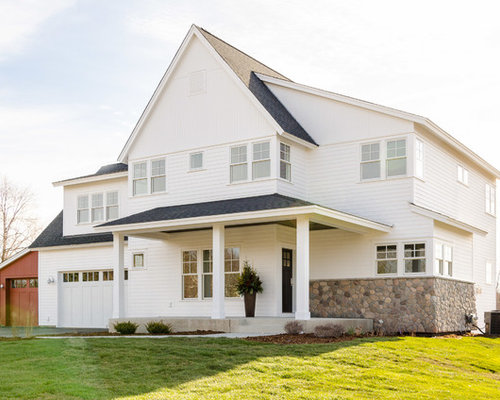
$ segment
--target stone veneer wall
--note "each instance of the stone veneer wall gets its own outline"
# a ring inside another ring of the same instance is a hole
[[[465,323],[465,314],[476,314],[474,287],[473,283],[437,277],[405,277],[400,278],[351,279],[339,280],[316,280],[310,282],[310,309],[312,317],[370,318],[374,320],[374,329],[381,329],[386,332],[424,332],[431,333],[465,331],[467,327]]]

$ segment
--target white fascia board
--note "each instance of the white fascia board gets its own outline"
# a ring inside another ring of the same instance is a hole
[[[5,267],[9,265],[20,258],[32,251],[34,250],[30,248],[26,248],[26,249],[20,251],[15,254],[0,264],[0,270]]]
[[[161,221],[131,224],[111,226],[95,227],[96,232],[100,232],[107,231],[129,233],[129,234],[162,231],[174,228],[183,228],[188,227],[192,229],[209,227],[215,223],[226,223],[227,226],[244,223],[257,223],[278,221],[292,218],[298,215],[308,215],[311,217],[318,215],[328,218],[329,225],[340,227],[357,226],[361,228],[360,231],[373,230],[383,232],[389,232],[392,227],[387,225],[337,211],[318,206],[313,205],[309,206],[257,211],[227,214]]]
[[[265,82],[315,95],[380,113],[414,122],[422,125],[428,129],[434,134],[453,148],[463,154],[479,166],[493,175],[500,180],[500,171],[494,167],[429,119],[422,116],[373,103],[351,97],[304,85],[261,74],[256,74],[261,80]]]
[[[305,147],[309,149],[314,149],[320,146],[315,144],[314,144],[299,138],[298,137],[287,132],[282,132],[282,133],[278,135],[283,137],[287,139],[292,142],[296,143]]]
[[[476,233],[482,236],[487,236],[488,232],[475,226],[466,223],[455,219],[446,215],[440,213],[412,203],[410,203],[410,208],[413,212],[430,218],[448,225],[459,229],[464,231],[468,233]]]
[[[67,186],[74,185],[90,183],[121,178],[128,177],[128,171],[122,172],[92,176],[77,178],[54,182],[51,184],[55,187]]]
[[[31,250],[40,252],[47,251],[61,250],[74,249],[92,248],[97,247],[112,247],[114,242],[110,241],[108,242],[91,243],[83,244],[64,245],[60,246],[49,246],[45,247],[33,248]],[[127,245],[127,241],[125,241],[125,246]]]

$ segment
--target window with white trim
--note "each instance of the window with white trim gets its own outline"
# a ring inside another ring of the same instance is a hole
[[[390,177],[406,175],[407,171],[407,160],[406,143],[406,139],[398,139],[396,140],[391,140],[387,141],[386,146],[386,176]]]
[[[113,191],[111,192],[107,192],[106,195],[106,220],[111,220],[115,219],[119,217],[118,195],[118,191]]]
[[[368,144],[361,144],[361,179],[364,180],[380,178],[381,177],[380,158],[381,160],[380,151],[380,143],[372,143]]]
[[[197,250],[191,250],[187,251],[182,251],[182,282],[183,286],[182,290],[184,299],[193,299],[198,298],[198,268],[197,263],[198,261]]]
[[[415,158],[415,176],[419,178],[423,179],[424,173],[424,144],[422,140],[416,139]]]
[[[247,148],[247,145],[243,145],[239,146],[231,147],[230,152],[230,182],[233,183],[233,182],[246,181],[248,178]]]
[[[148,192],[147,166],[147,162],[142,162],[133,164],[133,196],[147,194]]]
[[[485,272],[486,274],[485,279],[485,283],[488,284],[492,284],[493,280],[492,278],[493,268],[492,268],[493,266],[491,262],[486,262]]]
[[[144,268],[145,264],[145,256],[143,252],[136,252],[138,253],[133,253],[132,262],[133,267],[136,268]]]
[[[270,142],[261,142],[259,143],[254,143],[252,147],[253,147],[252,172],[252,179],[256,179],[269,177],[271,171],[270,167],[271,163],[270,158]]]
[[[452,247],[448,245],[436,243],[435,248],[435,258],[436,270],[439,275],[448,276],[453,276],[453,254]]]
[[[457,165],[457,178],[459,182],[467,186],[468,186],[468,179],[469,173],[467,169],[460,165]]]
[[[82,272],[82,282],[86,282],[99,281],[99,273],[98,271],[94,271],[92,272]]]
[[[425,243],[411,243],[407,244],[404,244],[404,257],[405,273],[424,273],[426,269],[425,247]]]
[[[151,193],[165,192],[166,190],[165,159],[160,159],[156,160],[151,160]]]
[[[89,196],[87,195],[81,195],[77,197],[77,223],[79,224],[84,223],[88,223],[90,219],[89,202]]]
[[[191,153],[190,156],[190,170],[198,170],[203,168],[203,152],[198,152],[196,153]]]
[[[240,248],[225,248],[225,263],[224,267],[225,273],[225,297],[238,297],[239,295],[236,289],[237,282],[240,272]]]
[[[397,272],[398,257],[397,256],[397,244],[392,244],[390,245],[382,245],[376,246],[377,266],[377,274],[396,274]]]
[[[213,285],[213,269],[212,250],[208,249],[203,251],[203,257],[202,280],[203,284],[202,289],[202,298],[212,298],[213,294],[212,295]]]
[[[91,195],[91,216],[92,222],[104,221],[104,197],[103,193],[95,193]]]
[[[489,214],[490,214],[494,216],[496,215],[496,192],[495,188],[488,184],[486,184],[485,189],[485,211]]]
[[[280,178],[284,179],[288,181],[291,181],[291,167],[290,146],[284,143],[280,143]]]

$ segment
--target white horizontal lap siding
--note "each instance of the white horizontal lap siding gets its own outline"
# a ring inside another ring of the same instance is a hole
[[[64,202],[63,225],[63,231],[64,235],[70,235],[85,234],[94,232],[93,226],[106,221],[84,223],[79,225],[77,222],[77,207],[78,195],[89,195],[89,208],[92,203],[91,195],[94,193],[104,193],[104,214],[105,216],[106,192],[114,191],[118,191],[119,195],[118,203],[119,209],[119,218],[128,215],[128,185],[126,176],[122,178],[83,184],[68,186],[64,187]],[[89,211],[89,218],[91,218],[91,211]]]
[[[290,146],[291,177],[291,181],[287,181],[283,179],[279,179],[277,183],[277,192],[284,195],[307,200],[308,182],[309,170],[308,165],[310,158],[314,156],[314,151],[286,140],[279,140],[278,142],[276,160],[277,158],[277,176],[280,177],[280,149],[279,145],[281,142]]]
[[[60,272],[77,271],[107,270],[112,269],[112,245],[106,246],[79,248],[75,247],[70,249],[48,250],[39,250],[39,325],[58,325],[58,292]],[[131,259],[126,250],[125,264],[128,268],[127,260]],[[48,278],[55,278],[55,283],[48,283]]]
[[[210,317],[212,310],[212,299],[203,300],[195,299],[182,300],[182,269],[181,258],[183,250],[195,250],[212,249],[212,232],[208,230],[170,234],[168,240],[164,241],[139,240],[132,238],[130,242],[131,252],[136,248],[147,249],[146,261],[147,265],[145,269],[130,272],[129,291],[129,309],[128,316],[133,317],[150,316],[201,316]],[[240,248],[240,258],[242,266],[244,260],[248,260],[258,272],[263,282],[264,292],[258,295],[256,315],[274,315],[276,308],[275,301],[276,281],[276,243],[275,228],[269,225],[251,227],[226,229],[226,247],[234,246]],[[225,301],[226,316],[244,316],[244,306],[241,298],[232,298]],[[200,250],[199,257],[203,256]]]

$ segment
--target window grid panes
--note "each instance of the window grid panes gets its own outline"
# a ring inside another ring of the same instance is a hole
[[[110,220],[118,218],[119,214],[118,201],[118,192],[116,191],[112,191],[114,192],[110,192],[106,193],[106,220]]]
[[[376,247],[377,255],[377,274],[397,274],[397,245],[384,245]]]
[[[88,282],[95,281],[99,281],[99,273],[98,271],[95,271],[91,272],[82,272],[82,282]]]
[[[144,267],[144,253],[136,253],[134,254],[133,255],[133,267],[136,268],[140,268]]]
[[[105,220],[104,219],[104,198],[103,193],[96,193],[91,195],[91,212],[92,222],[101,221]]]
[[[114,277],[114,272],[113,270],[109,270],[107,271],[103,271],[103,281],[113,281]]]
[[[63,282],[67,283],[72,282],[78,282],[79,280],[79,273],[77,272],[70,272],[68,273],[63,273]]]
[[[239,248],[226,248],[225,251],[224,263],[225,279],[225,297],[237,297],[238,295],[236,289],[237,281],[240,271],[240,253]]]
[[[231,163],[230,168],[230,182],[244,181],[248,179],[247,153],[247,145],[237,146],[230,149],[231,153],[230,158]]]
[[[190,154],[190,169],[193,170],[202,169],[203,167],[203,153],[201,152],[197,152],[199,153],[194,153]]]
[[[361,145],[361,180],[372,179],[376,179],[381,177],[380,168],[380,143],[372,143],[370,144],[365,144]]]
[[[265,178],[270,176],[270,142],[264,142],[260,143],[253,143],[253,152],[252,175],[253,179]]]
[[[196,250],[191,250],[187,251],[182,251],[182,261],[183,295],[184,299],[198,298],[198,284],[197,261],[198,259]]]
[[[212,298],[213,278],[213,269],[212,250],[203,250],[203,267],[202,272],[203,290],[202,294],[203,298]]]
[[[401,139],[397,140],[392,140],[387,142],[387,148],[386,173],[387,177],[406,175],[406,139]]]
[[[453,276],[452,246],[440,244],[438,242],[435,247],[435,259],[436,271],[441,275]]]
[[[87,195],[82,195],[77,197],[77,222],[78,224],[83,223],[88,223],[89,221],[89,214],[90,216],[89,207],[89,196]]]
[[[282,143],[280,143],[280,178],[290,181],[291,181],[291,166],[290,147],[289,145]]]
[[[148,163],[144,162],[134,164],[133,175],[133,195],[140,195],[148,193],[147,172],[147,164]]]
[[[424,273],[426,264],[425,253],[425,243],[413,243],[409,244],[404,244],[404,255],[405,273]]]
[[[151,193],[165,192],[166,188],[165,162],[164,158],[159,160],[155,160],[151,161]]]

